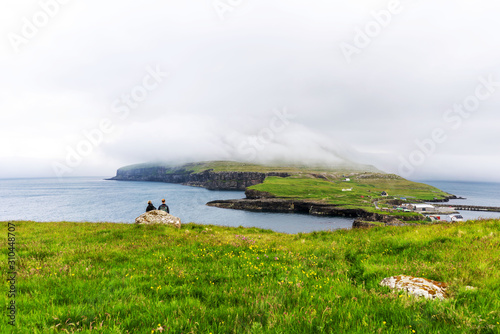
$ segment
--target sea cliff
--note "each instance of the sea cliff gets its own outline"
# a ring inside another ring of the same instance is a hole
[[[153,166],[154,167],[134,168],[122,168],[117,170],[117,175],[109,180],[134,181],[147,181],[173,183],[201,187],[211,190],[235,190],[244,191],[246,188],[263,182],[265,178],[269,176],[288,177],[289,173],[277,172],[251,172],[229,171],[215,171],[212,169],[205,170],[201,172],[195,172],[191,170],[181,169],[176,169],[167,167]]]

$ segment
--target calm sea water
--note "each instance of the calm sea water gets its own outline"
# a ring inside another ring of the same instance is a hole
[[[500,207],[500,183],[471,182],[439,181],[423,181],[444,191],[457,196],[467,198],[463,199],[450,200],[448,204],[462,204],[482,206],[487,206]],[[465,219],[490,218],[500,218],[500,213],[494,212],[459,211]]]
[[[192,222],[228,226],[260,227],[280,232],[292,233],[350,228],[354,219],[337,217],[323,217],[295,214],[263,213],[224,209],[205,206],[210,200],[244,198],[244,193],[240,191],[211,191],[201,188],[164,183],[143,182],[106,181],[103,177],[59,178],[18,179],[0,179],[0,220],[68,221],[111,222],[133,223],[136,217],[144,212],[148,200],[152,200],[155,206],[159,205],[162,198],[166,198],[172,214],[181,218],[182,222]],[[425,182],[445,191],[468,199],[450,201],[450,204],[456,203],[476,205],[496,206],[500,207],[500,183],[490,183],[427,181]],[[500,218],[500,213],[461,211],[465,219],[487,218]]]
[[[210,207],[204,205],[209,201],[219,199],[236,199],[245,197],[243,191],[212,191],[201,188],[164,183],[144,182],[108,181],[98,177],[85,177],[81,178],[67,178],[60,180],[56,178],[21,179],[0,179],[0,221],[11,220],[56,221],[120,222],[133,223],[136,217],[143,213],[150,199],[157,208],[163,197],[169,206],[171,214],[180,217],[183,223],[190,222],[228,226],[258,227],[286,233],[292,233],[351,228],[353,219],[337,217],[320,217],[307,215],[251,212]]]

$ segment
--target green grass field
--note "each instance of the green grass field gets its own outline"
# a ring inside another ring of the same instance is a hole
[[[443,225],[374,228],[369,230],[343,230],[290,235],[253,228],[232,228],[187,224],[180,229],[163,226],[145,226],[103,223],[51,223],[15,222],[16,254],[16,328],[9,325],[5,306],[0,327],[0,333],[74,333],[336,333],[500,333],[500,221],[479,221]],[[382,278],[399,274],[418,276],[449,283],[449,299],[443,301],[418,299],[378,285]],[[1,299],[4,306],[8,304],[7,265],[8,244],[6,237],[2,242],[2,277],[4,289]],[[8,223],[2,222],[2,226],[7,236]],[[468,285],[478,289],[465,290]]]
[[[331,180],[299,176],[286,178],[274,177],[267,177],[263,183],[248,188],[270,193],[278,197],[304,199],[325,202],[347,208],[362,208],[367,211],[376,212],[373,202],[379,199],[384,199],[380,196],[383,190],[389,194],[389,198],[399,198],[404,197],[411,201],[421,201],[446,198],[449,194],[429,185],[414,182],[389,174],[374,174],[373,177],[367,177],[362,173],[352,176],[349,182],[342,181],[343,178],[338,178]],[[352,189],[349,191],[343,191],[343,189]]]

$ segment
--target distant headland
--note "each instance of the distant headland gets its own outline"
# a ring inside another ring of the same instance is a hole
[[[290,165],[286,166],[263,165],[228,161],[207,161],[174,166],[160,163],[151,163],[132,165],[120,168],[111,180],[165,182],[202,187],[212,190],[236,190],[245,191],[246,198],[242,199],[213,201],[206,204],[210,206],[255,211],[303,213],[318,215],[353,217],[368,221],[377,221],[396,225],[405,221],[422,221],[425,217],[417,212],[405,212],[388,209],[404,203],[435,202],[444,202],[457,197],[426,184],[413,182],[394,174],[385,173],[369,165],[305,166]]]

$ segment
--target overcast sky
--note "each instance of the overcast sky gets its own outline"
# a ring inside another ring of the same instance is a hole
[[[419,0],[415,1],[341,0],[193,0],[145,1],[49,0],[32,1],[2,0],[0,6],[0,177],[103,175],[111,176],[123,165],[158,160],[175,162],[224,159],[258,162],[278,161],[328,163],[353,162],[373,165],[384,171],[397,173],[411,179],[447,179],[500,181],[500,62],[500,3],[496,0]]]

